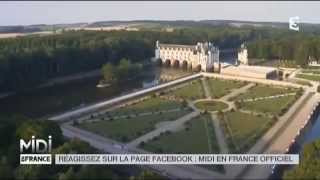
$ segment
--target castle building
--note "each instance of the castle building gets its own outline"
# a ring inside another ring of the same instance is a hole
[[[199,42],[195,45],[189,45],[167,44],[159,43],[159,41],[156,41],[155,55],[155,59],[159,60],[164,64],[169,66],[182,67],[190,68],[196,70],[209,72],[216,71],[220,71],[219,49],[210,42],[201,43]]]
[[[248,53],[247,49],[244,44],[242,44],[238,52],[238,59],[237,64],[241,64],[246,65],[250,64],[248,62]]]

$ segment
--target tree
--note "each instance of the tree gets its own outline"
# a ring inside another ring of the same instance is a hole
[[[0,177],[3,179],[12,179],[13,177],[13,173],[12,175],[13,170],[10,164],[7,163],[5,158],[3,156],[1,160],[0,158]]]
[[[18,139],[22,139],[27,140],[31,139],[32,136],[35,136],[37,138],[48,139],[48,136],[51,135],[53,143],[52,144],[53,148],[58,146],[62,144],[64,142],[64,138],[62,134],[62,132],[58,124],[52,121],[44,120],[28,120],[21,123],[21,124],[16,130],[16,135]]]
[[[119,64],[115,66],[109,63],[105,64],[102,69],[103,74],[105,83],[106,82],[111,82],[127,80],[131,78],[133,78],[140,74],[142,72],[141,70],[142,66],[139,64],[135,63],[131,63],[131,61],[125,58],[122,58],[119,63]]]
[[[124,79],[128,78],[130,66],[131,63],[126,59],[124,58],[122,59],[121,59],[118,66],[117,67],[117,78],[118,76],[120,80],[124,80]]]
[[[291,170],[286,171],[284,174],[283,179],[319,179],[320,177],[320,170],[319,172],[320,166],[320,158],[319,154],[320,150],[320,140],[317,140],[312,143],[308,144],[305,145],[303,149],[303,154],[302,159],[300,162],[299,166],[297,166]]]
[[[116,80],[116,70],[114,66],[110,63],[108,63],[102,66],[102,72],[105,82],[109,82],[108,83],[112,82]]]
[[[76,179],[76,175],[73,169],[73,167],[69,167],[67,171],[64,173],[60,173],[59,176],[59,178],[57,179],[61,180],[65,180]]]

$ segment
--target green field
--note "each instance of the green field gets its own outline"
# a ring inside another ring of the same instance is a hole
[[[273,119],[267,117],[261,116],[256,116],[251,114],[239,112],[238,110],[234,112],[229,112],[224,114],[224,120],[221,121],[224,128],[225,132],[227,132],[227,138],[229,146],[232,151],[236,153],[242,152],[246,152],[256,141],[271,125]]]
[[[320,74],[320,69],[304,69],[300,72],[305,73],[309,73],[316,74]]]
[[[292,81],[294,83],[306,86],[310,86],[311,88],[312,85],[309,81],[297,79],[296,79]]]
[[[141,102],[124,107],[118,108],[108,113],[113,116],[117,115],[134,114],[138,113],[151,112],[167,110],[173,109],[182,108],[183,104],[177,101],[164,99],[165,98],[156,97],[152,97],[150,98],[145,100]]]
[[[232,90],[238,88],[239,88],[247,84],[247,83],[242,81],[224,80],[213,78],[208,78],[207,81],[208,85],[210,89],[211,96],[214,98],[219,98],[227,94]]]
[[[182,111],[172,112],[171,113],[153,114],[144,116],[118,119],[112,120],[103,120],[92,122],[89,121],[81,123],[77,126],[83,129],[96,133],[100,135],[105,136],[118,141],[127,142],[132,140],[154,129],[156,123],[163,121],[171,121],[183,116],[189,111],[183,110]]]
[[[232,99],[235,100],[250,99],[260,97],[266,97],[276,95],[284,94],[289,93],[296,92],[299,90],[296,88],[290,88],[282,87],[270,86],[259,84],[251,88],[246,92]]]
[[[296,96],[292,95],[294,96],[288,96],[280,97],[269,99],[260,100],[248,102],[244,102],[240,103],[241,109],[247,110],[264,113],[268,113],[274,115],[279,115],[279,116],[284,114],[296,100]]]
[[[180,89],[173,90],[172,95],[173,95],[179,98],[190,99],[192,100],[204,98],[205,97],[203,88],[200,80],[196,80],[189,83],[183,87],[179,88]]]
[[[195,106],[199,109],[209,111],[216,111],[223,110],[229,107],[228,106],[228,105],[224,103],[219,101],[207,100],[205,101],[200,101],[196,103],[195,102]]]
[[[295,77],[304,79],[314,81],[320,81],[320,75],[313,75],[301,74],[297,74]]]
[[[162,153],[219,153],[219,148],[215,136],[213,124],[210,115],[201,115],[191,120],[185,124],[185,128],[179,131],[175,132],[165,133],[158,137],[144,144],[140,145],[140,147],[146,150],[151,152]]]

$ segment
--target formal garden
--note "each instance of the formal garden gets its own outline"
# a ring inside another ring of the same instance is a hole
[[[230,80],[226,80],[214,78],[206,78],[210,91],[212,97],[215,98],[219,98],[229,93],[233,90],[241,87],[247,84],[247,82],[241,81]]]
[[[240,111],[230,111],[232,112],[224,113],[221,112],[217,115],[221,123],[220,123],[224,131],[228,146],[231,153],[243,153],[248,151],[256,142],[272,125],[272,124],[278,120],[276,117],[270,117],[261,115],[257,115],[249,113],[245,113]]]
[[[209,114],[203,114],[196,117],[184,124],[182,128],[177,130],[178,131],[172,132],[168,131],[153,139],[146,143],[140,144],[140,147],[147,150],[151,152],[160,153],[200,153],[198,154],[205,153],[205,154],[212,153],[219,153],[219,148],[216,140],[213,126],[211,118]]]
[[[260,97],[265,97],[278,95],[282,94],[295,93],[300,90],[296,88],[287,87],[275,86],[260,84],[255,84],[255,86],[250,88],[250,89],[236,97],[229,100],[233,100],[235,101],[247,99],[252,99]]]
[[[89,118],[74,123],[75,126],[121,142],[128,143],[160,127],[164,124],[169,124],[175,122],[179,119],[197,111],[201,114],[182,123],[174,129],[167,130],[149,140],[140,142],[138,147],[144,150],[156,153],[220,153],[220,145],[217,141],[216,136],[214,119],[211,117],[217,117],[222,132],[230,153],[240,153],[247,152],[278,119],[287,112],[290,107],[302,94],[302,89],[287,87],[266,85],[242,81],[228,80],[213,78],[194,79],[193,80],[140,97],[121,104],[108,110],[89,116]]]
[[[167,96],[176,97],[174,98],[182,99],[195,100],[205,98],[205,95],[203,87],[201,83],[201,80],[197,79],[199,80],[194,80],[188,83],[183,84],[174,88],[170,89],[166,91],[165,92]]]
[[[298,75],[297,73],[295,77],[308,80],[315,81],[320,81],[320,75],[319,73],[315,74],[316,73],[305,74],[301,73],[301,74],[299,73]]]
[[[296,94],[294,95],[289,95],[281,96],[274,98],[268,98],[260,100],[250,101],[240,101],[236,104],[238,109],[247,110],[254,112],[268,114],[276,116],[280,116],[283,115],[300,96],[302,94]]]
[[[112,119],[106,119],[95,121],[89,121],[83,122],[76,126],[81,127],[79,128],[85,129],[103,136],[123,142],[128,142],[135,139],[142,135],[155,129],[155,125],[160,122],[167,121],[173,121],[189,112],[186,110],[177,111],[164,113],[158,113],[132,117],[128,116],[115,119],[111,118]]]
[[[297,99],[302,95],[303,91],[302,89],[277,86],[272,86],[259,84],[255,84],[254,86],[248,89],[245,93],[241,93],[237,96],[230,98],[229,100],[234,102],[235,108],[228,112],[219,112],[218,116],[226,136],[227,141],[230,151],[234,153],[240,153],[247,152],[256,142],[281,116],[285,114]]]
[[[184,104],[184,102],[172,99],[166,98],[160,96],[152,95],[153,96],[149,96],[139,99],[136,101],[124,104],[124,105],[119,108],[116,109],[108,112],[107,114],[110,116],[127,115],[133,114],[150,113],[162,111],[164,111],[176,109],[181,109],[186,108],[186,104]]]
[[[208,100],[200,100],[202,101],[198,101],[195,103],[195,107],[199,109],[199,110],[206,111],[214,112],[217,111],[221,111],[229,107],[228,106],[226,103],[220,101]]]

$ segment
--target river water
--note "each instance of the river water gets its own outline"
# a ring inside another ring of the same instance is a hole
[[[303,137],[303,142],[302,142],[303,144],[312,142],[318,139],[320,139],[320,115],[318,115],[318,116],[311,128],[306,134],[304,138]]]
[[[313,141],[318,140],[320,139],[320,112],[319,114],[320,107],[318,107],[314,118],[311,119],[308,124],[303,130],[301,134],[296,138],[295,143],[292,144],[290,148],[288,153],[291,154],[300,154],[300,158],[304,157],[303,156],[303,149],[304,145],[308,143],[312,143]],[[277,165],[275,169],[273,174],[268,178],[271,179],[281,179],[283,176],[284,172],[291,169],[295,167],[296,166],[284,165]]]
[[[96,86],[101,78],[101,77],[88,78],[76,81],[44,88],[37,89],[0,99],[0,115],[22,115],[33,118],[38,118],[45,117],[62,112],[71,110],[71,109],[105,100],[127,93],[152,86],[170,80],[185,76],[191,73],[191,72],[181,69],[163,68],[151,66],[144,69],[143,75],[139,78],[129,81],[117,84],[104,88],[97,88]]]

